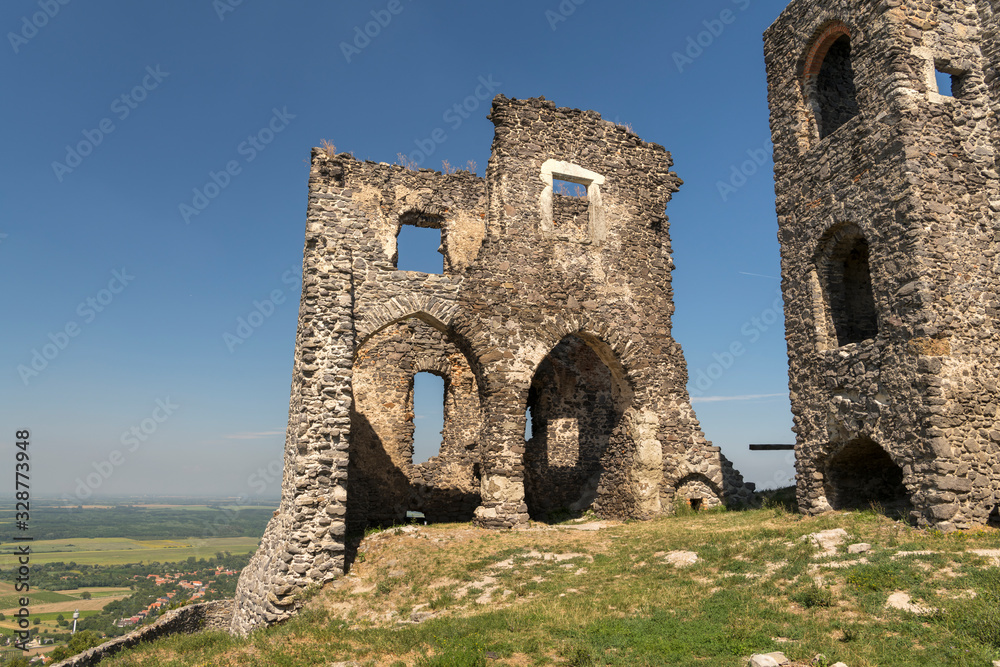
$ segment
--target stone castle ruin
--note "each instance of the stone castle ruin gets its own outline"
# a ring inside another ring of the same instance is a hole
[[[1000,238],[998,157],[1000,88],[1000,4],[994,0],[793,0],[765,36],[792,406],[796,433],[797,490],[800,509],[808,513],[880,503],[919,525],[951,529],[997,521],[1000,498],[1000,359],[998,242]]]
[[[591,112],[558,107],[543,99],[513,100],[497,96],[490,115],[496,131],[485,179],[464,171],[447,174],[358,160],[313,150],[301,297],[286,445],[282,500],[252,561],[241,575],[231,628],[238,635],[289,616],[302,589],[331,580],[344,572],[346,536],[371,524],[403,522],[408,511],[421,512],[431,521],[470,521],[487,528],[508,528],[560,512],[590,509],[602,517],[651,518],[670,511],[681,502],[703,507],[751,499],[753,489],[704,437],[690,404],[682,349],[672,337],[671,251],[665,207],[681,184],[666,150]],[[424,371],[444,378],[444,426],[440,452],[425,463],[413,464],[414,376]],[[398,234],[406,224],[440,231],[443,274],[397,270]]]

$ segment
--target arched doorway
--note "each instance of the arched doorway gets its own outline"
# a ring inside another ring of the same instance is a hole
[[[452,335],[416,315],[387,325],[366,339],[357,349],[352,375],[353,398],[347,486],[348,527],[354,532],[370,524],[391,524],[405,521],[407,512],[421,512],[428,521],[469,521],[480,502],[479,452],[482,417],[478,383],[467,358]],[[415,402],[416,377],[426,373],[443,379],[443,404],[437,408],[444,425],[430,452],[414,452],[415,423],[423,417],[419,401]]]
[[[903,482],[903,471],[883,448],[868,437],[859,437],[848,442],[829,458],[824,473],[824,488],[829,505],[834,509],[867,509],[876,505],[888,513],[906,518],[911,508],[909,494]]]
[[[562,339],[538,365],[529,390],[527,409],[530,421],[525,448],[525,499],[530,517],[539,520],[551,520],[577,514],[591,507],[598,495],[602,477],[612,465],[614,443],[622,441],[620,422],[629,398],[622,390],[622,372],[614,373],[582,336],[571,335]]]

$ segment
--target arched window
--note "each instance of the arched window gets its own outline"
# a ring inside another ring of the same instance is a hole
[[[812,110],[819,138],[822,139],[834,132],[859,113],[851,56],[850,30],[843,24],[836,21],[823,29],[813,43],[807,57],[804,72],[804,90],[807,101]]]
[[[842,225],[829,232],[816,258],[816,276],[820,289],[817,317],[821,348],[826,349],[863,341],[878,336],[878,315],[874,298],[870,271],[869,244],[859,229],[853,225]]]

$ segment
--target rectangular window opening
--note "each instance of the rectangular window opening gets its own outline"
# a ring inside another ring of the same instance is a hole
[[[580,183],[560,179],[553,177],[553,193],[557,195],[586,199],[587,195],[587,186]]]
[[[938,93],[943,96],[954,97],[953,91],[954,75],[936,68],[935,73],[935,78],[937,83]]]
[[[415,271],[434,274],[443,274],[444,258],[440,251],[442,238],[440,229],[402,224],[397,239],[397,269],[405,271]]]
[[[427,371],[414,374],[413,384],[414,444],[412,461],[414,465],[423,463],[440,454],[443,443],[445,383],[443,378]]]
[[[939,95],[959,99],[965,99],[967,96],[968,78],[968,72],[956,69],[944,64],[935,63],[935,79],[937,86]]]

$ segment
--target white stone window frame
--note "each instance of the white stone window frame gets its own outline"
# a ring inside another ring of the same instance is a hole
[[[607,233],[607,222],[600,187],[605,184],[605,176],[569,162],[549,159],[542,164],[540,178],[544,185],[540,198],[541,230],[554,235],[556,231],[553,221],[553,181],[557,179],[582,185],[587,189],[590,243],[600,243],[605,240]]]
[[[911,54],[919,58],[923,61],[920,73],[926,91],[926,98],[929,103],[936,104],[943,104],[962,99],[958,97],[940,94],[935,73],[940,72],[955,76],[968,76],[972,66],[967,62],[955,62],[956,59],[941,55],[937,50],[927,47],[916,46],[911,48]],[[957,65],[969,65],[971,66],[961,66]]]

